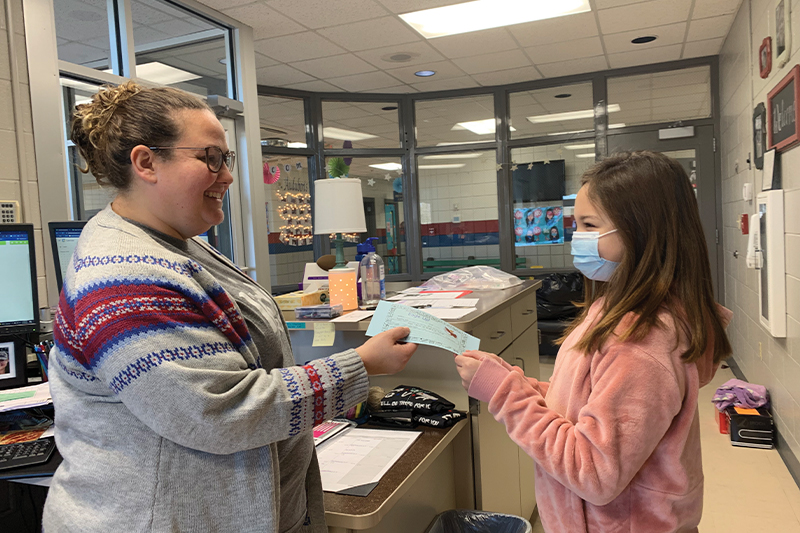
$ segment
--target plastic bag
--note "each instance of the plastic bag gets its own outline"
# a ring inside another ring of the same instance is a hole
[[[470,266],[435,276],[420,286],[427,290],[487,290],[508,288],[522,283],[521,279],[516,276],[507,273],[493,267],[485,266]]]
[[[574,317],[579,309],[571,302],[582,301],[584,296],[583,289],[583,275],[578,272],[566,274],[554,273],[548,275],[542,279],[542,285],[537,291],[537,315],[540,320],[560,319],[565,320]]]
[[[532,533],[532,526],[528,521],[522,518],[506,514],[467,510],[448,510],[438,515],[425,533]]]

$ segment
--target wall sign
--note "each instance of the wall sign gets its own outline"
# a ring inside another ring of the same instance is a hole
[[[766,37],[763,41],[759,49],[759,65],[760,77],[765,80],[771,72],[772,64],[772,37]]]
[[[774,148],[780,152],[797,143],[800,139],[798,132],[798,124],[800,120],[800,108],[797,104],[800,100],[800,65],[796,65],[791,70],[788,75],[784,78],[768,93],[767,102],[767,109],[769,113],[768,122],[768,149]]]
[[[762,169],[764,162],[764,153],[766,149],[767,135],[766,112],[766,107],[762,101],[755,107],[753,118],[753,132],[754,154],[754,164],[757,169]]]
[[[782,67],[789,61],[791,49],[791,0],[779,0],[775,9],[775,29],[776,33],[775,44],[776,60],[778,68]]]

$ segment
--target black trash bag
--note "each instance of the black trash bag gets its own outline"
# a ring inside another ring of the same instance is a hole
[[[577,315],[579,309],[571,302],[583,300],[583,275],[579,272],[567,273],[569,274],[552,273],[541,279],[542,285],[537,291],[537,314],[539,320],[549,320],[558,319],[567,320]]]
[[[437,515],[425,533],[532,533],[532,527],[528,521],[512,515],[479,511],[465,510],[449,510]]]

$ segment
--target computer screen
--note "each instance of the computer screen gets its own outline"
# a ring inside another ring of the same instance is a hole
[[[71,221],[69,222],[49,222],[50,237],[55,267],[56,278],[59,292],[61,291],[68,266],[72,255],[75,249],[77,242],[86,223],[85,221]]]
[[[34,229],[32,224],[1,224],[0,229],[0,263],[3,271],[0,277],[0,335],[16,333],[33,333],[39,330],[38,296],[34,236]]]

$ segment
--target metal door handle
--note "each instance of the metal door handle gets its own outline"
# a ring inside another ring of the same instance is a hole
[[[499,331],[498,329],[497,334],[490,336],[490,340],[495,340],[499,339],[503,336],[504,336],[506,332],[504,331]]]

